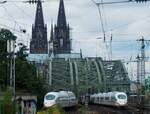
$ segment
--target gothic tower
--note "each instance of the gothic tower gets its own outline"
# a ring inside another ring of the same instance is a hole
[[[66,19],[64,4],[64,1],[62,0],[60,0],[59,9],[58,14],[57,25],[55,25],[54,30],[54,35],[53,32],[53,27],[50,29],[52,30],[51,33],[51,40],[53,40],[53,52],[56,54],[67,54],[71,53],[71,44],[70,35],[69,24],[67,24]]]
[[[46,54],[48,53],[48,49],[47,34],[47,27],[44,23],[44,19],[43,15],[42,6],[41,0],[38,0],[37,5],[35,20],[35,23],[32,27],[32,39],[30,43],[30,53],[33,54]]]

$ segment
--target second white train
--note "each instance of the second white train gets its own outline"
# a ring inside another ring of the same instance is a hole
[[[94,94],[90,96],[90,102],[94,104],[100,104],[104,105],[115,106],[119,107],[122,106],[120,107],[128,105],[127,104],[127,97],[126,93],[122,92],[109,92],[107,93],[100,93]]]
[[[44,107],[50,107],[56,104],[59,105],[64,108],[65,107],[70,107],[78,105],[76,104],[78,103],[74,93],[69,91],[62,91],[58,92],[50,92],[45,95],[44,100]]]

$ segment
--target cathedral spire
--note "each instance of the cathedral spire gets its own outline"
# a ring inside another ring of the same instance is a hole
[[[66,26],[66,18],[65,14],[64,1],[62,0],[60,0],[59,9],[57,22],[57,26]]]
[[[58,15],[57,24],[56,26],[55,24],[54,29],[50,29],[54,31],[51,31],[51,33],[54,32],[54,34],[50,36],[53,36],[53,50],[54,54],[70,54],[71,52],[71,47],[70,32],[69,25],[67,25],[65,13],[64,2],[63,0],[60,0]]]
[[[35,19],[35,23],[32,27],[32,38],[30,44],[30,53],[33,54],[46,54],[48,53],[48,49],[47,34],[47,27],[44,23],[44,19],[43,15],[42,6],[41,0],[38,0],[37,2],[37,6]]]
[[[41,0],[38,0],[37,5],[36,13],[35,22],[35,26],[44,26],[44,20],[43,13]]]

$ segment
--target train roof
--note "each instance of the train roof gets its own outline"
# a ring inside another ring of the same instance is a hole
[[[62,96],[69,96],[67,95],[74,96],[75,98],[75,94],[73,92],[69,91],[61,91],[57,92],[49,92],[45,95],[47,95],[51,94],[59,97]]]
[[[112,91],[114,92],[103,93],[99,93],[91,95],[94,97],[99,96],[112,96],[113,94],[113,96],[117,94],[127,94],[124,92]]]
[[[58,92],[48,92],[45,96],[50,94],[55,95],[57,96],[58,94]]]
[[[134,95],[128,95],[131,96],[139,96],[136,94]],[[142,94],[143,95],[138,95],[141,96],[146,96]]]

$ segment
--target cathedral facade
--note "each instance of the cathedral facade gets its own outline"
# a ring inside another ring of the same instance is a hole
[[[71,47],[70,32],[69,24],[67,24],[66,19],[64,4],[63,0],[60,0],[59,9],[58,14],[57,23],[53,28],[53,26],[52,24],[51,30],[50,45],[51,45],[50,48],[51,46],[50,51],[50,55],[52,51],[53,52],[55,53],[53,54],[70,54],[71,52]]]
[[[51,29],[51,34],[49,43],[48,43],[47,36],[47,26],[44,22],[43,12],[42,9],[42,5],[41,0],[38,0],[37,5],[35,20],[35,24],[32,27],[32,38],[30,44],[30,54],[48,54],[49,52],[50,56],[53,52],[54,56],[56,54],[70,54],[71,52],[71,46],[70,33],[69,24],[67,24],[66,19],[64,4],[64,1],[62,0],[60,0],[59,9],[58,14],[57,23],[54,27],[52,24]],[[49,44],[49,47],[48,45]]]

